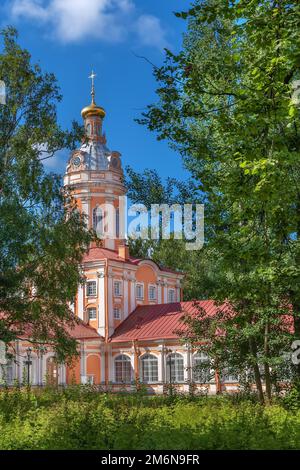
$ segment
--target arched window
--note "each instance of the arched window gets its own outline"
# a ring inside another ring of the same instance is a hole
[[[210,362],[208,356],[202,352],[199,352],[193,356],[193,368],[192,372],[193,376],[193,381],[197,383],[207,383],[209,382],[211,378],[210,371]]]
[[[89,137],[91,134],[91,125],[89,122],[86,126],[86,133]]]
[[[158,382],[158,360],[156,356],[149,354],[145,354],[141,359],[141,371],[140,369],[141,381],[144,383],[149,383]]]
[[[167,378],[168,382],[175,383],[184,382],[184,362],[183,357],[181,354],[175,353],[171,353],[167,358]]]
[[[120,234],[120,223],[119,212],[119,208],[117,208],[116,211],[116,238],[119,238]]]
[[[98,237],[101,237],[103,234],[103,213],[101,208],[99,207],[97,207],[93,209],[93,228],[95,231]]]
[[[115,359],[115,382],[118,383],[131,383],[131,362],[129,357],[123,354],[118,356]]]

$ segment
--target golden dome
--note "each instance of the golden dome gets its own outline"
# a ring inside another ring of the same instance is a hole
[[[84,119],[90,116],[99,116],[100,118],[104,118],[106,114],[104,109],[102,107],[98,106],[93,102],[88,106],[84,107],[81,112],[81,114],[83,118]]]
[[[106,114],[104,109],[101,107],[96,105],[95,100],[95,94],[94,79],[96,75],[93,70],[91,74],[89,77],[92,81],[92,87],[91,91],[92,101],[90,105],[82,109],[81,114],[83,118],[84,119],[90,116],[99,116],[100,118],[104,118]]]

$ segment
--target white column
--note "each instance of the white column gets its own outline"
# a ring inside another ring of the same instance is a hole
[[[80,345],[80,370],[81,380],[83,375],[84,377],[86,374],[86,363],[85,350],[85,346],[83,340]]]
[[[36,385],[40,385],[40,379],[41,381],[40,372],[40,360],[41,362],[40,354],[37,354],[36,359]]]
[[[78,293],[77,297],[78,301],[78,316],[82,321],[83,319],[83,314],[84,310],[83,301],[83,292],[84,286],[83,286],[80,284],[78,288]]]
[[[131,296],[131,300],[130,313],[134,310],[135,310],[136,306],[136,298],[135,285],[135,281],[131,280],[133,281],[130,281]]]
[[[61,364],[59,368],[59,384],[61,385],[65,385],[66,383],[66,368],[65,364]]]
[[[134,381],[135,379],[135,355],[134,348],[132,348],[131,357],[131,365],[132,369],[131,374],[131,381]]]
[[[160,345],[159,347],[158,366],[158,381],[162,383],[164,382],[164,349],[163,345]]]
[[[129,297],[129,288],[127,279],[124,279],[123,287],[124,305],[124,319],[127,318],[129,311],[128,313],[129,305],[128,307]]]
[[[39,362],[39,369],[40,385],[43,385],[44,378],[43,376],[44,372],[43,361],[43,355],[40,355]]]
[[[105,284],[104,271],[99,271],[98,274],[98,332],[101,336],[105,336]]]
[[[184,381],[187,382],[188,382],[189,374],[188,370],[189,364],[189,351],[187,347],[186,349],[182,354],[184,358]]]
[[[108,332],[109,336],[113,334],[114,329],[113,322],[113,304],[112,300],[113,294],[113,279],[112,275],[108,275],[108,294],[107,292],[108,298]]]
[[[163,290],[164,292],[164,299],[163,303],[168,303],[168,290],[167,286],[164,286]]]
[[[177,297],[176,301],[179,302],[180,302],[181,298],[180,297],[180,287],[177,287],[176,290],[176,295],[177,293],[176,297]]]
[[[162,300],[162,288],[160,283],[158,283],[158,304],[162,304],[163,303]]]

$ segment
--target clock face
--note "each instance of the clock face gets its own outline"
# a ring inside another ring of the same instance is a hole
[[[77,156],[73,158],[72,163],[74,166],[78,167],[80,165],[81,161],[80,157],[78,156]]]

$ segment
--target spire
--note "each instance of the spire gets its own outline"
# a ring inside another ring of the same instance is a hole
[[[90,76],[89,77],[92,81],[92,87],[91,92],[92,100],[92,104],[95,104],[95,92],[94,79],[98,76],[94,73],[93,69],[92,72]]]

